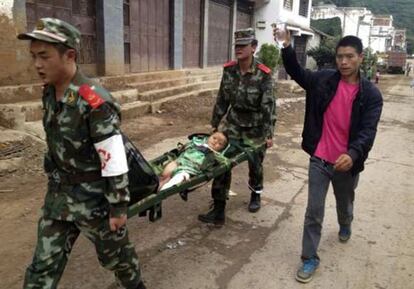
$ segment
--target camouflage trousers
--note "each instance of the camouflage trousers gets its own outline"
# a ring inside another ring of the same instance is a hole
[[[38,224],[38,239],[32,263],[27,269],[23,289],[52,289],[56,288],[62,275],[73,246],[80,232],[94,243],[100,264],[105,268],[113,271],[119,284],[125,288],[131,289],[135,289],[140,281],[140,270],[137,256],[134,247],[129,241],[127,229],[125,226],[116,232],[109,231],[109,223],[107,218],[97,218],[92,220],[88,220],[71,222],[49,219],[41,217]]]
[[[265,142],[265,138],[262,127],[243,128],[232,124],[226,123],[222,129],[228,134],[231,143],[232,142],[238,143],[241,145],[252,145],[257,146],[262,144]],[[263,162],[265,155],[265,148],[250,155],[248,161],[249,175],[248,186],[251,191],[263,191]],[[211,194],[214,200],[220,200],[224,201],[227,199],[230,188],[232,175],[231,171],[227,171],[227,172],[217,177],[213,181]],[[225,154],[226,157],[233,157],[237,152],[237,148],[232,147]]]

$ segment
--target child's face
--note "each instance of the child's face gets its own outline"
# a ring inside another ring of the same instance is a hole
[[[220,151],[223,150],[227,142],[227,140],[224,134],[220,132],[215,132],[209,137],[207,143],[210,148],[216,151]]]

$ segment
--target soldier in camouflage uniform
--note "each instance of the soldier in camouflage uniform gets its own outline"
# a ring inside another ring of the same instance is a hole
[[[31,40],[30,49],[37,72],[45,84],[43,96],[44,117],[43,123],[46,134],[47,150],[44,161],[45,170],[48,176],[48,187],[38,226],[38,238],[33,260],[25,274],[24,288],[56,288],[63,272],[74,243],[81,232],[94,243],[100,264],[104,267],[114,272],[117,280],[122,287],[133,289],[145,289],[141,279],[138,260],[134,247],[129,240],[126,225],[127,206],[130,198],[128,188],[128,167],[120,129],[120,107],[107,91],[84,76],[76,65],[76,53],[80,43],[80,32],[73,26],[60,20],[51,18],[41,18],[32,32],[17,35],[20,40]]]
[[[266,143],[267,149],[273,145],[272,140],[275,122],[275,99],[273,95],[273,88],[271,70],[253,56],[257,46],[254,30],[250,28],[235,32],[235,52],[237,61],[231,61],[225,64],[220,87],[213,113],[211,123],[213,131],[217,129],[222,119],[226,115],[223,130],[228,134],[230,141],[250,145],[258,145]],[[214,201],[213,209],[206,214],[199,215],[199,221],[224,225],[225,217],[224,211],[227,197],[231,182],[231,172],[227,172],[213,181],[212,190],[212,197]],[[249,188],[251,192],[250,202],[248,208],[250,212],[257,212],[260,208],[261,194],[263,190],[263,168],[262,164],[265,154],[265,148],[256,154],[252,155],[248,162],[249,166]]]

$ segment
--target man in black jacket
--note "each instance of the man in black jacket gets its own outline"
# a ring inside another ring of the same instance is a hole
[[[300,86],[306,90],[306,106],[304,123],[302,147],[310,156],[309,175],[308,202],[305,216],[302,246],[302,264],[296,273],[296,280],[305,283],[310,281],[319,264],[319,258],[317,251],[320,239],[325,206],[325,200],[329,185],[332,183],[337,206],[337,215],[339,226],[339,241],[346,243],[351,235],[351,223],[353,219],[353,205],[355,189],[357,185],[359,174],[364,168],[364,163],[373,144],[375,137],[383,103],[381,94],[375,86],[366,79],[361,77],[359,69],[363,59],[363,50],[361,40],[354,36],[346,36],[339,41],[336,48],[336,58],[337,70],[324,70],[313,72],[303,69],[298,63],[295,52],[291,45],[290,32],[275,29],[274,34],[278,40],[283,39],[282,57],[286,71]]]

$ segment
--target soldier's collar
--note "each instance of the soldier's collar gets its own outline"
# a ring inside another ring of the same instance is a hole
[[[258,63],[255,57],[253,57],[251,65],[249,69],[250,70],[246,72],[248,73],[255,74],[257,71],[257,63]],[[241,74],[241,71],[239,61],[237,64],[237,68],[240,74]]]
[[[75,84],[71,83],[68,88],[67,88],[61,101],[61,102],[70,106],[75,106],[77,102],[78,98],[78,93],[79,87],[74,85]]]
[[[78,98],[78,91],[80,86],[85,83],[86,80],[85,77],[80,69],[80,68],[77,64],[76,68],[76,72],[71,82],[66,90],[62,99],[61,102],[66,104],[72,106],[76,105]]]

